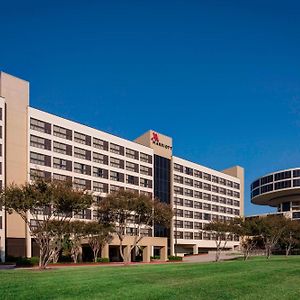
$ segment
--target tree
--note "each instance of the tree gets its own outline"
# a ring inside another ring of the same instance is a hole
[[[234,233],[240,237],[240,244],[242,252],[243,252],[244,260],[248,259],[251,253],[256,246],[257,242],[256,238],[258,234],[257,224],[255,219],[247,218],[237,218],[233,220],[233,224],[232,229]]]
[[[88,244],[89,244],[93,252],[94,260],[94,262],[97,262],[98,254],[100,250],[101,250],[103,246],[111,241],[112,237],[111,233],[113,229],[110,225],[104,225],[97,222],[90,222],[85,224],[85,235],[88,240]]]
[[[77,263],[81,250],[81,243],[86,234],[85,227],[86,229],[86,223],[83,221],[72,221],[69,223],[68,230],[69,237],[70,253],[74,263]]]
[[[35,240],[40,249],[40,256],[39,265],[40,269],[45,269],[48,264],[55,256],[57,244],[57,230],[63,229],[65,223],[70,221],[73,214],[77,214],[83,210],[89,208],[92,203],[92,196],[85,191],[73,189],[72,183],[65,181],[47,181],[41,178],[37,178],[30,183],[19,185],[11,184],[2,191],[1,196],[1,200],[9,214],[14,211],[19,214],[28,226],[31,235]],[[53,221],[57,222],[54,230],[53,226]]]
[[[262,239],[264,244],[266,257],[269,259],[275,246],[276,245],[286,229],[287,224],[287,220],[284,216],[280,215],[267,215],[269,216],[261,217],[256,219],[257,227],[258,232]]]
[[[220,221],[213,221],[205,225],[204,230],[206,231],[210,231],[215,240],[216,246],[216,255],[215,260],[217,263],[220,259],[221,252],[226,248],[227,242],[233,231],[233,226],[230,222]]]
[[[286,219],[286,224],[280,240],[281,245],[283,245],[285,249],[286,256],[290,256],[289,255],[293,247],[299,243],[300,237],[300,226],[299,222],[291,220],[292,219]]]
[[[153,199],[149,196],[128,191],[120,190],[120,191],[112,193],[98,203],[99,222],[104,224],[108,223],[113,225],[115,234],[118,236],[119,242],[120,255],[125,263],[129,262],[132,249],[136,249],[139,242],[143,239],[144,235],[143,230],[151,230],[152,225],[157,224],[169,227],[172,219],[173,213],[170,205],[161,202],[157,199]],[[131,228],[134,239],[133,244],[130,248],[129,253],[125,253],[123,246],[123,242],[129,228]]]

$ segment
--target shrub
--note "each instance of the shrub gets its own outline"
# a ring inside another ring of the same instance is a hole
[[[16,266],[19,267],[31,267],[35,265],[38,265],[39,263],[39,258],[37,257],[28,258],[24,257],[18,257],[16,260]]]
[[[182,257],[178,256],[168,256],[168,260],[171,261],[182,261]]]
[[[158,255],[154,255],[156,256],[152,256],[149,258],[153,259],[157,260],[155,259],[159,260],[160,258],[160,256]]]
[[[97,262],[104,263],[109,263],[110,262],[109,258],[97,258]]]

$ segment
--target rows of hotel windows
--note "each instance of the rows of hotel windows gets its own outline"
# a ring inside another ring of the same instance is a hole
[[[294,169],[296,170],[292,170],[280,172],[273,174],[265,176],[255,181],[251,184],[251,197],[254,197],[271,191],[300,186],[300,169]]]
[[[66,140],[73,141],[84,145],[91,146],[97,149],[107,151],[133,159],[139,160],[147,163],[152,164],[152,156],[132,149],[128,148],[94,137],[65,128],[56,125],[52,125],[49,123],[32,118],[30,120],[30,128],[34,130],[49,134],[62,138]],[[37,136],[32,136],[32,143],[37,147],[49,150],[51,150],[51,141],[47,139],[41,138]],[[72,149],[71,145],[54,142],[53,146],[53,150],[58,149],[56,151],[64,154],[71,155]],[[85,154],[82,152],[81,156],[87,158],[90,151],[85,150]]]
[[[213,175],[194,169],[178,164],[174,163],[174,170],[181,173],[191,176],[204,179],[204,180],[208,181],[229,187],[239,190],[240,188],[240,184],[229,180],[224,179],[224,178]],[[188,181],[189,178],[186,178],[184,179]]]
[[[174,232],[174,238],[177,239],[197,240],[215,240],[215,234],[213,233],[202,231],[198,231],[192,232],[188,231],[182,232],[184,231],[178,231],[178,230]],[[234,235],[229,235],[227,239],[229,241],[239,241],[239,237]]]
[[[185,199],[184,199],[176,197],[174,199],[174,205],[175,207],[180,206],[193,208],[197,209],[206,210],[223,213],[233,214],[235,215],[239,215],[239,209],[236,209],[225,206],[213,204]],[[218,201],[214,201],[222,204],[229,205],[239,207],[240,202],[229,198],[219,197]]]
[[[38,177],[41,178],[58,180],[63,181],[72,181],[75,188],[81,189],[90,190],[95,192],[104,193],[114,192],[120,190],[124,190],[124,187],[116,184],[110,184],[96,180],[91,180],[85,179],[78,177],[73,177],[56,173],[51,174],[51,172],[30,168],[30,180],[34,179]],[[140,190],[137,188],[132,188],[126,187],[126,190],[142,193],[152,197],[152,193],[150,192]],[[142,181],[142,177],[140,180]]]
[[[174,182],[182,184],[199,189],[201,189],[212,192],[230,196],[233,197],[237,198],[241,197],[239,192],[228,189],[214,185],[209,184],[198,180],[194,180],[190,178],[183,178],[182,176],[174,175]],[[192,197],[197,197],[197,195],[201,192],[192,190],[192,189],[175,186],[175,193]],[[196,196],[193,195],[195,194]]]

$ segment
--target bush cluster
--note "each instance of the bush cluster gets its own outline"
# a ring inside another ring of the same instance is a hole
[[[182,261],[182,257],[178,256],[168,256],[168,260],[171,261]]]
[[[109,263],[109,261],[110,263],[109,258],[97,258],[97,262],[102,263]]]

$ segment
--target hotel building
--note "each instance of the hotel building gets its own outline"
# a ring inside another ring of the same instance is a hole
[[[244,179],[243,168],[238,166],[219,172],[189,161],[173,156],[172,138],[150,130],[134,141],[130,141],[110,134],[42,111],[29,106],[29,83],[5,73],[0,72],[0,178],[2,187],[11,183],[23,184],[37,174],[42,177],[62,180],[69,179],[73,181],[75,186],[92,191],[95,197],[104,197],[108,193],[121,189],[130,190],[156,197],[172,206],[176,212],[170,230],[156,226],[144,232],[146,244],[152,247],[158,246],[165,251],[163,255],[166,257],[166,243],[168,237],[168,253],[180,255],[202,251],[212,250],[216,247],[212,236],[203,230],[204,224],[214,220],[227,220],[243,215],[244,195]],[[5,256],[29,256],[36,255],[37,249],[26,225],[17,214],[6,214],[2,208],[0,212],[0,237],[1,257],[3,262]],[[91,221],[94,217],[93,209],[88,209],[73,218]],[[239,240],[233,236],[228,243],[228,249],[239,246]],[[110,255],[110,248],[113,244],[106,247],[106,256]],[[128,238],[132,233],[132,229],[128,227]],[[149,250],[146,261],[150,259]]]

